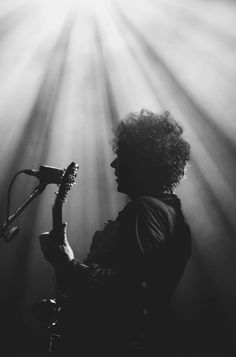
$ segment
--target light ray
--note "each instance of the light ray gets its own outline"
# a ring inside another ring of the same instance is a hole
[[[235,95],[236,79],[235,60],[236,48],[235,43],[236,33],[235,20],[236,6],[234,1],[170,0],[0,0],[0,113],[1,129],[0,133],[1,187],[0,195],[2,204],[1,216],[4,217],[7,185],[16,170],[46,164],[64,168],[72,161],[79,162],[78,184],[71,193],[64,209],[64,217],[68,224],[69,239],[79,258],[83,259],[87,254],[94,230],[101,229],[107,219],[114,218],[125,202],[125,197],[116,195],[112,169],[108,166],[113,156],[109,142],[115,125],[128,111],[138,111],[143,107],[154,111],[169,110],[177,120],[183,123],[185,136],[192,146],[192,162],[178,193],[181,197],[186,215],[193,231],[193,252],[192,261],[176,296],[182,314],[184,310],[182,302],[187,302],[186,314],[194,318],[204,304],[203,299],[214,294],[221,302],[225,311],[232,312],[236,293],[232,283],[235,273],[235,205],[236,199],[235,154],[236,150]],[[53,280],[53,271],[45,265],[36,236],[43,231],[51,229],[51,206],[54,199],[55,186],[49,186],[46,191],[20,219],[21,233],[18,241],[10,247],[0,241],[0,274],[7,294],[19,296],[19,286],[25,305],[47,293]],[[28,178],[18,179],[11,205],[16,206],[35,183]],[[34,325],[26,306],[25,325]]]

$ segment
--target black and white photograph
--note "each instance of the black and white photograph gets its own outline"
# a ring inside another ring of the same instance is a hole
[[[0,0],[0,286],[0,357],[236,357],[236,2],[232,0]]]

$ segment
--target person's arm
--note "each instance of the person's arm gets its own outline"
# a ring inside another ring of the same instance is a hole
[[[123,288],[129,288],[136,287],[143,282],[143,272],[145,265],[149,258],[153,259],[156,253],[165,239],[166,234],[164,221],[160,214],[159,219],[157,219],[157,213],[154,213],[145,202],[141,201],[133,205],[127,221],[122,228],[120,234],[126,235],[125,239],[129,240],[131,243],[132,256],[130,258],[131,261],[128,272],[126,269],[115,270],[109,267],[94,263],[88,265],[84,264],[74,257],[74,254],[68,242],[66,234],[66,225],[63,226],[61,232],[56,233],[62,235],[60,240],[62,244],[58,245],[52,236],[52,233],[45,233],[40,236],[41,247],[45,257],[55,268],[60,288],[68,295],[76,295],[81,289],[88,288],[102,290],[104,289],[112,291],[119,290]]]
[[[55,269],[57,280],[57,284],[59,289],[64,295],[71,296],[81,293],[83,289],[95,289],[99,290],[104,289],[118,289],[126,286],[126,287],[135,282],[137,279],[132,271],[128,272],[122,271],[116,271],[109,267],[93,263],[88,265],[75,258],[73,251],[68,241],[66,231],[66,224],[63,224],[56,234],[60,236],[55,238],[55,232],[46,232],[40,235],[40,245],[45,258]],[[60,244],[57,243],[59,240]]]

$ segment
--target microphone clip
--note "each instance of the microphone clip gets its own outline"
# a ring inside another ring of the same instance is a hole
[[[39,170],[27,169],[23,172],[31,176],[37,177],[40,181],[41,184],[51,184],[49,183],[57,184],[57,186],[60,182],[64,174],[65,170],[59,169],[58,168],[44,165],[39,166]]]

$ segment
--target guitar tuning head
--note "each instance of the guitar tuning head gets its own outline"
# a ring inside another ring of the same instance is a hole
[[[64,202],[69,190],[75,185],[75,179],[77,175],[76,171],[78,170],[79,166],[79,165],[73,162],[66,168],[68,169],[64,170],[64,175],[63,175],[60,183],[59,184],[59,189],[57,193],[56,191],[57,197],[57,201],[58,203],[62,203]]]

